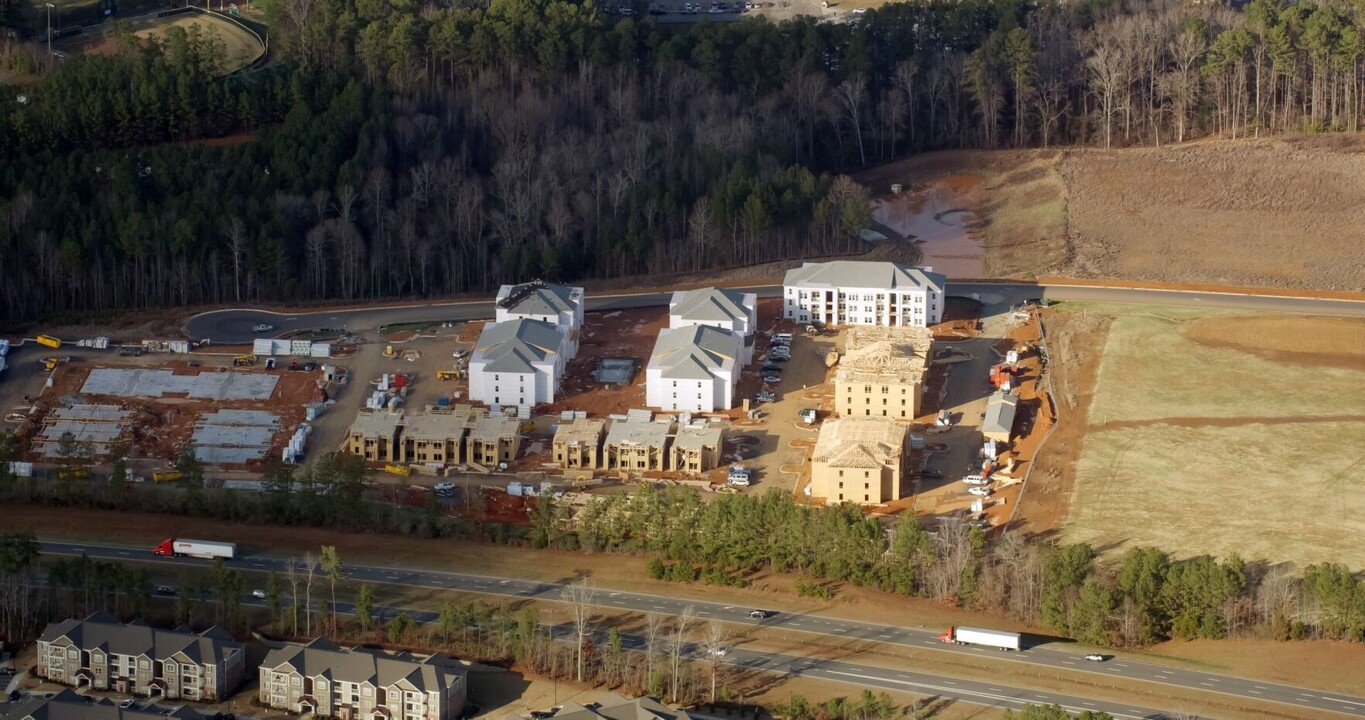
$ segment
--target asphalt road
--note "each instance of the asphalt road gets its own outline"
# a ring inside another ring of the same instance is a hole
[[[466,321],[494,317],[493,300],[451,303],[411,304],[351,309],[323,310],[311,313],[287,314],[248,308],[211,311],[191,317],[185,327],[187,334],[195,340],[208,339],[217,344],[247,344],[256,338],[322,329],[345,329],[351,332],[371,331],[386,325],[416,322]],[[1365,316],[1365,302],[1218,293],[1055,285],[1049,286],[1003,283],[949,283],[948,294],[962,296],[978,295],[990,305],[1011,305],[1032,299],[1046,299],[1050,301],[1080,301],[1257,310],[1291,313],[1331,315]],[[671,292],[610,295],[589,295],[586,299],[586,311],[601,311],[667,305]],[[762,285],[731,288],[745,292],[756,292],[760,298],[781,296],[781,285]],[[273,325],[275,330],[258,336],[252,329],[257,324]]]
[[[751,619],[747,614],[756,608],[600,589],[595,604],[607,608],[677,616],[690,605],[700,621],[718,620],[730,623],[812,633],[837,638],[885,643],[1123,678],[1281,703],[1306,711],[1331,711],[1365,718],[1365,698],[1227,676],[1113,656],[1104,662],[1084,661],[1088,648],[1071,648],[1059,641],[1030,644],[1027,637],[1023,652],[1009,652],[941,643],[935,635],[943,628],[912,628],[855,621],[813,614],[776,613],[763,620]],[[1097,706],[1075,698],[1044,700],[1046,693],[838,662],[758,653],[748,654],[738,651],[726,661],[736,665],[745,662],[777,663],[783,669],[817,677],[814,673],[842,673],[823,677],[877,687],[922,692],[909,684],[933,685],[937,694],[990,704],[1011,698],[1071,705],[1079,709],[1103,709],[1111,714],[1138,717],[1160,717],[1143,708]],[[392,584],[558,602],[564,585],[458,573],[353,565],[345,566],[351,580],[379,584]],[[41,542],[42,553],[57,555],[85,555],[99,559],[207,566],[209,562],[186,558],[162,558],[151,554],[150,549],[51,542]],[[275,557],[245,555],[227,564],[244,571],[283,572],[285,561]],[[978,695],[949,695],[945,689],[958,689]]]

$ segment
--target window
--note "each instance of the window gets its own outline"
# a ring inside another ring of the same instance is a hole
[[[870,484],[867,483],[866,482],[864,486],[865,490],[871,489],[870,488]]]
[[[869,502],[869,496],[865,494],[864,497],[864,502]]]
[[[839,488],[843,490],[844,484],[842,481],[838,483]]]
[[[290,680],[290,684],[297,687],[301,685],[301,676],[296,674],[291,676]]]
[[[843,470],[839,470],[839,477],[844,477],[844,472]]]
[[[865,478],[871,477],[870,476],[870,471],[866,471],[864,472]]]
[[[839,500],[842,501],[844,500],[844,496],[843,493],[840,493],[839,496]]]

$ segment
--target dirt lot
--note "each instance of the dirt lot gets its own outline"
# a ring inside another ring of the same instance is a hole
[[[915,186],[967,173],[986,178],[982,215],[986,225],[986,276],[1106,278],[1244,286],[1287,287],[1353,291],[1365,290],[1365,262],[1358,251],[1365,238],[1365,140],[1348,136],[1300,136],[1259,140],[1208,140],[1176,146],[1114,150],[1074,149],[1063,151],[955,151],[927,154],[860,173],[857,178],[870,186],[874,197],[886,196],[893,181]]]
[[[1209,553],[1302,564],[1329,560],[1365,568],[1365,551],[1356,540],[1365,529],[1365,497],[1356,491],[1365,471],[1365,458],[1356,439],[1365,436],[1365,416],[1356,403],[1365,375],[1357,357],[1329,352],[1350,345],[1365,332],[1365,321],[1096,306],[1071,310],[1079,317],[1110,316],[1112,320],[1087,415],[1072,409],[1063,424],[1072,432],[1083,422],[1084,443],[1053,443],[1046,467],[1060,469],[1075,452],[1075,480],[1065,537],[1102,546],[1156,545],[1179,556]],[[1060,394],[1068,405],[1075,396],[1082,404],[1088,390],[1083,383],[1088,357],[1083,357],[1077,385]],[[1089,329],[1088,337],[1096,337],[1103,320],[1066,320]]]

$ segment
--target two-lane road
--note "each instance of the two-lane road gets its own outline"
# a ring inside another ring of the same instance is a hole
[[[1042,285],[1015,283],[948,283],[948,295],[978,296],[989,305],[1004,306],[1031,300],[1101,302],[1251,310],[1301,314],[1341,315],[1365,317],[1365,302],[1243,294],[1070,285]],[[196,340],[209,339],[218,344],[246,344],[259,336],[252,330],[257,323],[275,326],[270,336],[329,328],[360,332],[398,323],[463,321],[493,318],[495,304],[490,300],[449,303],[409,304],[288,314],[248,308],[211,311],[194,316],[186,322],[186,333]],[[586,296],[586,310],[592,312],[668,305],[671,292],[646,293]],[[743,292],[754,292],[761,298],[781,296],[781,285],[760,285],[731,288]]]
[[[1282,703],[1305,711],[1332,711],[1365,718],[1365,698],[1210,673],[1115,656],[1103,663],[1084,660],[1087,649],[1074,649],[1059,641],[1028,646],[1020,653],[1006,653],[975,647],[944,644],[935,637],[939,628],[912,628],[856,621],[815,614],[776,613],[760,621],[749,617],[750,607],[645,594],[598,589],[595,605],[616,610],[678,615],[689,605],[699,619],[811,633],[839,639],[876,642],[1096,674]],[[439,571],[348,564],[345,571],[352,580],[377,584],[392,584],[556,602],[561,601],[562,584]],[[206,567],[208,562],[185,558],[158,558],[145,549],[43,541],[42,553],[60,555],[85,555],[98,559],[172,563]],[[230,566],[247,571],[283,572],[286,561],[277,557],[251,555],[228,562]],[[819,667],[828,667],[830,663],[819,661]]]

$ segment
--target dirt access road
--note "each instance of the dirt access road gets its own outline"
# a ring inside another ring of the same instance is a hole
[[[859,173],[857,178],[869,186],[875,199],[888,195],[893,182],[914,189],[961,186],[965,178],[983,177],[985,184],[976,212],[984,225],[984,277],[1038,278],[1048,275],[1255,287],[1281,287],[1351,291],[1365,290],[1365,260],[1359,252],[1365,238],[1365,139],[1340,134],[1229,141],[1209,140],[1157,148],[1014,151],[953,151],[926,154]]]

